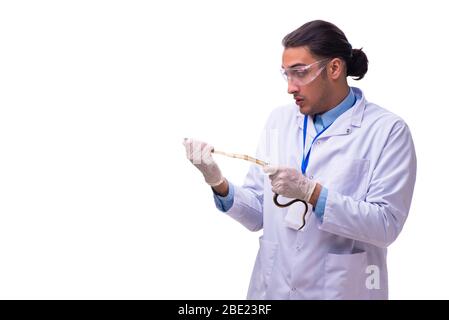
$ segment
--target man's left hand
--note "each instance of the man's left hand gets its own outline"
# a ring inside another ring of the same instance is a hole
[[[309,179],[296,169],[287,167],[277,167],[268,165],[264,167],[264,172],[269,174],[269,179],[270,177],[273,192],[285,197],[303,200],[310,203],[310,200],[315,188],[317,183],[314,181]]]

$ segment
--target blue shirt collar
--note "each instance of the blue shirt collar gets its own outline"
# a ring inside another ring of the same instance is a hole
[[[317,118],[321,120],[324,127],[325,128],[329,126],[341,115],[348,110],[354,105],[356,101],[356,97],[351,87],[350,88],[349,93],[343,101],[335,107],[326,112],[321,115],[316,115],[315,118],[315,122]]]

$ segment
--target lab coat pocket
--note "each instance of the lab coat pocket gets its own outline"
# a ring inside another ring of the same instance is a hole
[[[366,286],[366,279],[367,257],[366,252],[358,252],[360,253],[346,254],[327,254],[325,265],[325,274],[324,295],[325,299],[350,299],[355,300],[368,299],[368,290]]]
[[[368,174],[370,163],[370,161],[366,159],[347,159],[340,162],[339,167],[332,169],[334,170],[329,187],[343,195],[349,196],[356,200],[360,200],[364,198],[367,192],[368,180]]]
[[[264,238],[260,236],[259,241],[260,246],[253,271],[248,292],[248,299],[264,299],[268,288],[270,283],[271,275],[276,258],[276,255],[278,246],[276,243],[262,239]]]

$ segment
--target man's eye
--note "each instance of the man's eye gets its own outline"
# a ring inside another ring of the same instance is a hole
[[[295,71],[292,74],[293,76],[298,78],[302,78],[306,76],[308,72],[306,71],[293,70]]]

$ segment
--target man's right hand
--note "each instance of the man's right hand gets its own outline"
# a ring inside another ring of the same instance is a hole
[[[183,144],[186,150],[186,156],[192,163],[203,175],[205,179],[206,183],[213,187],[216,187],[223,184],[225,180],[218,166],[212,157],[211,153],[214,148],[210,145],[201,141],[190,139],[184,138]]]

